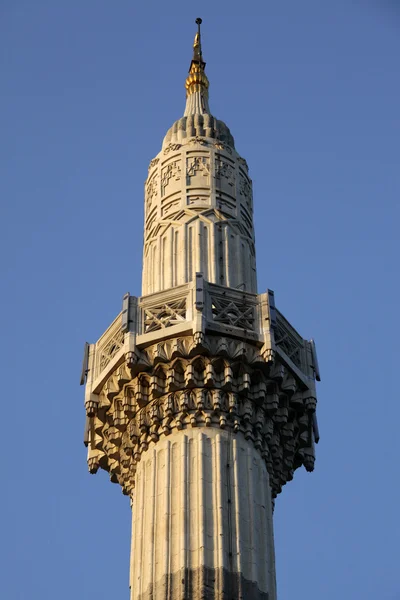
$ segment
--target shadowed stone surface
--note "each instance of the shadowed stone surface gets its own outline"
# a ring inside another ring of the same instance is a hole
[[[257,584],[244,578],[241,574],[230,572],[226,569],[215,569],[203,567],[198,569],[183,569],[169,576],[163,577],[155,586],[151,586],[134,600],[151,600],[156,599],[177,600],[269,600],[269,594],[259,590]]]

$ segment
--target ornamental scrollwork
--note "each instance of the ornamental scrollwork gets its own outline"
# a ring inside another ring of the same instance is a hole
[[[214,144],[215,149],[224,150],[231,155],[232,155],[232,148],[228,145],[218,140]]]
[[[198,136],[196,136],[191,138],[190,138],[187,143],[188,144],[192,145],[197,144],[205,146],[207,146],[209,145],[206,139]]]
[[[179,150],[182,146],[183,145],[179,144],[175,143],[176,144],[171,143],[163,150],[164,155],[166,155],[170,152]]]
[[[157,157],[153,159],[150,163],[148,169],[149,171],[158,164],[160,159]]]

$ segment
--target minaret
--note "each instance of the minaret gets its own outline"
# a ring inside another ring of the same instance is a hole
[[[81,384],[85,382],[86,432],[89,471],[95,473],[101,466],[132,500],[132,540],[130,570],[131,600],[262,600],[276,600],[273,519],[274,499],[301,464],[310,472],[314,466],[314,442],[318,441],[315,382],[319,377],[314,341],[305,341],[275,306],[273,291],[257,294],[252,188],[246,161],[240,157],[228,127],[209,113],[208,84],[202,52],[200,26],[200,18],[186,88],[187,97],[184,115],[168,130],[158,155],[151,161],[145,187],[145,222],[142,297],[124,296],[122,311],[95,344],[86,344]]]

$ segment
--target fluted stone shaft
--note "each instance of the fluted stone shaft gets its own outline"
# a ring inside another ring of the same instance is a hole
[[[136,472],[133,505],[131,568],[130,576],[131,600],[184,600],[195,599],[214,600],[276,600],[271,493],[265,464],[258,452],[240,433],[235,435],[225,431],[212,428],[194,428],[176,432],[151,445],[143,455]]]

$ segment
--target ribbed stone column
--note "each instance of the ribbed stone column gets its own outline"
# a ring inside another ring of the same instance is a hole
[[[247,442],[243,436],[212,428],[194,428],[175,432],[150,445],[137,467],[133,500],[132,543],[130,583],[131,587],[131,600],[168,600],[210,599],[276,600],[271,495],[267,471],[264,462],[252,443]]]

